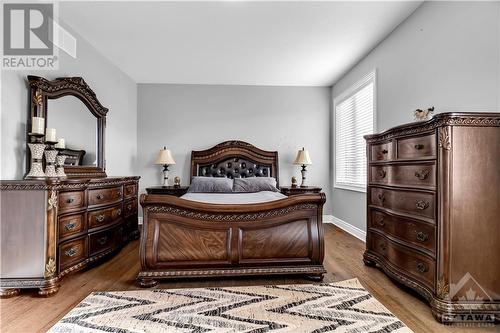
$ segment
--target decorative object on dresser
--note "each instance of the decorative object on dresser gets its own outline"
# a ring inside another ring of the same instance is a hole
[[[418,109],[414,111],[414,120],[417,121],[422,121],[429,120],[433,113],[435,109],[434,106],[433,106],[425,110],[419,109]]]
[[[152,186],[154,187],[150,187],[146,188],[146,192],[149,194],[172,195],[178,197],[179,197],[187,193],[189,186]]]
[[[181,178],[179,176],[175,176],[177,177],[174,177],[174,186],[176,187],[180,187],[181,185]]]
[[[306,166],[308,165],[312,165],[312,162],[310,158],[309,153],[305,148],[301,148],[303,149],[299,150],[293,164],[297,165],[301,165],[301,172],[302,176],[301,187],[305,187],[306,185],[306,171],[307,173]]]
[[[33,137],[32,133],[27,134],[34,140],[27,145],[40,147],[39,151],[32,149],[32,156],[41,170],[43,149],[45,145],[42,140],[45,123],[35,118],[51,119],[47,101],[65,96],[76,96],[87,108],[76,108],[83,118],[88,115],[93,128],[84,129],[84,132],[98,132],[95,148],[98,166],[63,166],[65,153],[56,157],[57,150],[61,153],[65,152],[63,139],[59,140],[56,151],[52,146],[56,141],[49,142],[50,147],[47,151],[54,155],[45,156],[47,166],[57,160],[57,171],[53,164],[48,173],[63,177],[65,171],[71,178],[41,178],[44,180],[2,180],[0,184],[0,200],[2,208],[0,214],[0,259],[1,265],[0,296],[14,296],[23,288],[38,288],[39,295],[50,296],[59,290],[59,280],[65,275],[83,268],[99,259],[115,253],[130,239],[138,237],[137,212],[138,177],[106,177],[104,166],[104,127],[107,110],[97,100],[95,95],[81,78],[61,78],[51,81],[38,77],[28,76],[32,97],[31,115],[35,117],[32,125],[41,134]],[[69,125],[77,114],[70,115],[74,110],[63,109],[68,112],[61,115]],[[28,175],[31,177],[33,167]],[[53,136],[52,131],[47,131]]]
[[[163,167],[162,173],[163,175],[163,186],[168,186],[168,171],[169,171],[168,167],[171,165],[175,165],[175,161],[172,156],[171,152],[164,145],[164,147],[159,153],[155,162],[155,165],[162,165]]]
[[[500,266],[498,260],[500,243],[500,113],[443,113],[435,116],[429,121],[398,126],[380,134],[366,136],[368,160],[367,239],[364,260],[367,265],[377,264],[386,274],[421,294],[430,304],[433,314],[438,321],[453,322],[457,316],[467,314],[480,314],[500,317]],[[478,296],[470,300],[471,292]]]
[[[188,277],[273,275],[282,274],[304,274],[315,279],[321,279],[326,271],[323,266],[324,249],[322,211],[326,198],[324,192],[315,194],[297,195],[279,200],[247,204],[239,204],[231,201],[218,204],[189,200],[167,195],[142,194],[140,200],[144,214],[140,248],[141,270],[138,275],[139,284],[144,287],[154,286],[158,279]],[[273,177],[278,181],[278,153],[274,151],[264,151],[248,143],[240,141],[226,141],[206,150],[191,152],[191,174],[192,178],[216,177],[222,178]],[[223,196],[242,196],[237,193],[219,193]]]
[[[280,189],[283,194],[288,196],[307,193],[320,193],[322,189],[322,188],[314,186],[296,187],[298,186],[281,186]]]
[[[291,187],[295,187],[293,188],[297,187],[297,178],[294,176],[292,176],[291,181]]]

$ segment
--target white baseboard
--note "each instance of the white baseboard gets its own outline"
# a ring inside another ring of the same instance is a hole
[[[366,242],[366,232],[340,219],[332,215],[323,215],[323,222],[326,223],[330,223],[335,225],[341,229],[355,237],[364,242]]]

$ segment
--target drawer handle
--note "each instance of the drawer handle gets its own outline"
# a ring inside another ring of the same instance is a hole
[[[103,199],[103,195],[101,194],[97,194],[96,198],[98,199],[96,200],[100,200]]]
[[[424,273],[428,271],[428,267],[423,263],[422,262],[418,262],[416,268],[417,266],[417,270],[421,273]]]
[[[73,230],[76,226],[77,225],[73,222],[68,222],[70,223],[66,223],[64,226],[65,231],[69,231]]]
[[[429,170],[419,170],[421,171],[416,171],[415,173],[415,177],[416,177],[420,180],[424,180],[428,178],[429,174]]]
[[[385,178],[386,176],[386,171],[384,169],[380,169],[379,168],[378,173],[379,178]]]
[[[377,196],[379,200],[381,203],[382,205],[385,201],[385,197],[383,193],[379,193]]]
[[[132,205],[130,204],[128,205],[127,206],[127,210],[132,210]]]
[[[424,210],[428,208],[430,204],[428,204],[430,203],[422,200],[418,200],[416,203],[416,208],[420,210]]]
[[[428,240],[428,234],[422,232],[418,232],[416,236],[416,239],[421,242],[424,242]]]
[[[103,222],[105,219],[105,215],[101,214],[102,215],[99,215],[96,217],[96,221],[99,222]]]
[[[121,209],[117,209],[117,215],[120,216],[122,212],[122,210]]]
[[[380,243],[379,246],[382,251],[385,251],[386,249],[386,244],[384,243]]]
[[[74,202],[75,200],[72,196],[70,199],[69,197],[66,201],[66,203],[70,204]]]
[[[69,257],[72,257],[76,255],[77,254],[77,250],[76,249],[72,247],[72,248],[69,249],[65,251],[65,255]]]
[[[386,154],[388,153],[388,150],[384,149],[380,152],[385,155]]]
[[[97,242],[101,245],[105,245],[108,240],[108,237],[106,236],[104,236],[102,237],[98,239],[97,238]]]
[[[376,221],[378,225],[379,224],[381,226],[385,226],[385,222],[383,217],[382,217]]]
[[[424,148],[424,145],[422,144],[417,144],[413,147],[415,147],[415,149],[420,150]]]

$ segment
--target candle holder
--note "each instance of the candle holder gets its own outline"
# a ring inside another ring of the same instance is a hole
[[[64,164],[67,157],[66,155],[62,155],[61,152],[65,149],[57,148],[56,149],[59,153],[56,157],[56,173],[58,178],[67,178],[67,176],[65,173],[64,168]]]
[[[28,146],[31,152],[31,158],[30,169],[29,173],[25,177],[25,179],[45,179],[46,176],[43,170],[42,163],[45,148],[45,144],[43,142],[43,138],[44,134],[36,133],[29,133],[31,143],[28,143]]]
[[[53,178],[58,177],[55,167],[56,158],[58,154],[58,152],[54,147],[54,145],[58,142],[49,141],[45,141],[46,145],[45,156],[46,165],[45,172],[46,177],[50,177]]]

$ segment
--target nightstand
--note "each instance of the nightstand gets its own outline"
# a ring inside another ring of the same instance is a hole
[[[187,193],[189,186],[177,186],[179,187],[173,186],[152,186],[154,187],[150,187],[146,188],[147,193],[150,194],[170,195],[179,197]]]
[[[294,195],[308,193],[320,193],[322,189],[322,188],[314,186],[310,186],[302,187],[298,186],[294,187],[290,186],[281,186],[280,189],[282,194],[289,196]]]

